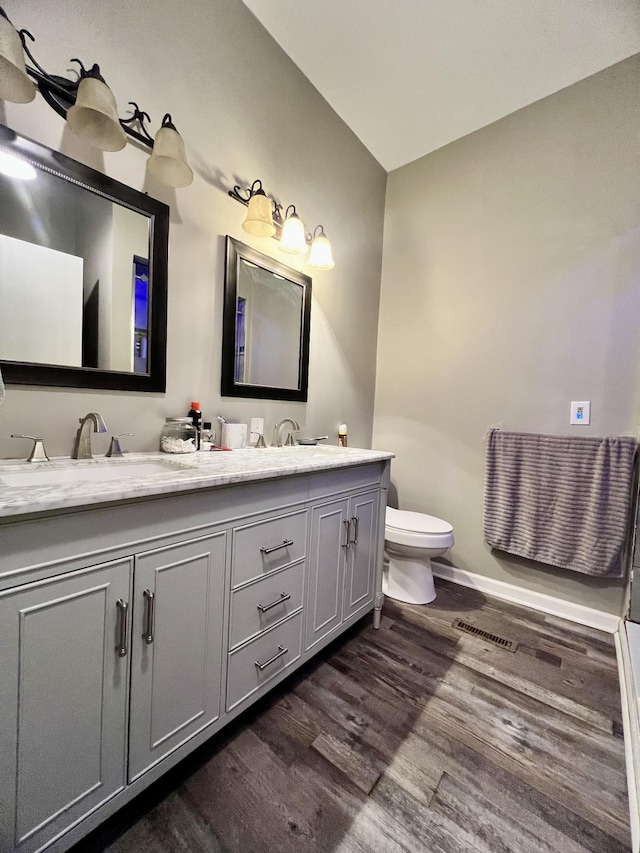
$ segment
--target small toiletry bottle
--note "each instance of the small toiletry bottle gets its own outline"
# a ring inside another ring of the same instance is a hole
[[[211,422],[204,422],[201,434],[199,451],[210,451],[213,443],[212,432],[212,426]]]
[[[338,429],[338,436],[339,446],[343,447],[347,447],[348,442],[347,439],[347,423],[341,423]]]
[[[201,427],[202,419],[202,415],[200,407],[200,403],[196,401],[192,401],[190,411],[189,409],[188,415],[192,420],[197,433],[196,444],[196,449],[199,449]]]

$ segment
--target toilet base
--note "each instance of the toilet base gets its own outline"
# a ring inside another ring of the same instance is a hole
[[[430,559],[427,557],[417,560],[396,555],[391,556],[385,553],[383,576],[383,593],[390,598],[409,604],[428,604],[435,600],[436,594]]]

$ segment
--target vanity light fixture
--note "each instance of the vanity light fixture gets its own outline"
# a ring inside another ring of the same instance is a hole
[[[279,248],[283,251],[292,254],[302,254],[311,249],[307,265],[318,270],[329,270],[335,266],[332,256],[331,247],[322,225],[316,226],[312,234],[305,234],[304,226],[297,213],[295,205],[288,205],[283,218],[281,205],[266,195],[261,180],[257,179],[248,188],[243,188],[238,185],[228,192],[229,196],[249,208],[246,217],[242,224],[243,229],[254,236],[271,237],[279,241]]]
[[[310,255],[308,263],[312,268],[320,270],[327,270],[332,269],[335,265],[333,260],[330,242],[326,236],[322,225],[318,225],[313,231]]]
[[[23,43],[22,37],[15,29],[0,6],[0,98],[16,103],[28,103],[35,99],[36,92],[35,85],[28,77],[24,58]]]
[[[171,115],[167,113],[163,118],[161,128],[156,132],[152,153],[147,163],[147,169],[155,177],[162,182],[176,188],[190,185],[193,180],[193,173],[186,160],[184,141],[176,129],[171,119]]]
[[[304,226],[296,211],[295,205],[289,205],[285,212],[285,219],[282,229],[279,248],[283,251],[293,254],[303,254],[307,252],[309,248],[306,241]]]
[[[78,85],[75,103],[68,109],[66,119],[71,130],[99,149],[109,152],[121,151],[126,145],[126,136],[118,117],[115,97],[102,76],[98,65],[94,64],[88,72],[81,65],[81,78]]]
[[[272,211],[272,204],[264,191],[261,180],[256,179],[247,191],[249,195],[246,201],[248,209],[242,228],[248,233],[260,237],[270,237],[276,235],[276,226],[274,222]],[[239,186],[234,189],[239,190]]]
[[[27,29],[15,30],[4,10],[0,6],[0,99],[15,103],[28,103],[35,97],[36,85],[46,102],[67,121],[71,130],[99,149],[105,151],[118,151],[125,147],[127,135],[151,149],[157,144],[159,149],[150,156],[149,170],[152,175],[169,186],[178,187],[186,186],[193,181],[193,173],[186,161],[184,143],[172,122],[170,114],[166,114],[154,140],[145,126],[151,119],[135,102],[128,102],[133,108],[133,115],[125,119],[119,119],[115,99],[101,74],[97,63],[87,70],[79,59],[70,59],[79,65],[78,80],[73,80],[49,74],[34,58],[27,41],[36,41]]]

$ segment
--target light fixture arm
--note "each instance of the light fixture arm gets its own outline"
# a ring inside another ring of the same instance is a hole
[[[257,193],[261,193],[266,195],[263,188],[261,179],[255,179],[249,188],[244,189],[237,185],[234,186],[233,190],[229,190],[229,194],[230,196],[246,206],[248,206],[250,200],[253,195]],[[276,204],[272,199],[272,204]]]
[[[130,101],[129,105],[133,107],[134,111],[132,116],[127,119],[119,119],[121,125],[125,131],[135,139],[148,147],[153,148],[154,140],[145,127],[145,122],[150,123],[151,121],[149,114],[145,111],[141,110],[136,102]],[[132,125],[137,122],[137,130]]]
[[[319,224],[315,228],[312,233],[307,233],[306,238],[308,243],[311,243],[317,236],[326,237],[324,230],[323,225]]]

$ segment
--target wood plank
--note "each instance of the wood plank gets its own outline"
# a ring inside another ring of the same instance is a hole
[[[323,732],[313,741],[312,748],[329,761],[340,770],[361,790],[366,794],[370,792],[382,773],[382,764],[371,760],[357,745],[353,740],[348,741],[338,738],[331,734]]]
[[[471,834],[477,850],[511,850],[520,853],[555,853],[560,848],[564,853],[568,853],[568,845],[561,848],[552,847],[520,821],[515,821],[494,807],[492,800],[479,795],[477,791],[463,784],[445,772],[434,795],[431,808],[434,814],[454,825],[464,827],[466,833]]]
[[[225,849],[241,850],[245,853],[262,853],[266,850],[288,852],[317,850],[319,845],[331,846],[339,843],[349,825],[348,816],[336,801],[330,802],[299,780],[293,785],[290,772],[252,730],[248,729],[239,734],[230,745],[190,779],[186,785],[201,814],[216,826],[217,833]]]
[[[575,812],[621,842],[629,842],[628,817],[626,811],[626,779],[621,771],[614,780],[596,761],[587,762],[584,754],[580,757],[583,767],[579,770],[570,760],[577,757],[576,751],[571,748],[564,750],[563,760],[558,761],[554,750],[562,743],[559,739],[545,741],[539,732],[535,747],[529,742],[530,732],[514,719],[504,718],[505,727],[493,723],[487,726],[484,706],[477,709],[475,718],[466,711],[459,711],[452,702],[433,697],[416,727],[438,728],[489,758],[493,762],[517,775],[531,786]],[[590,768],[590,773],[584,766],[585,762]]]
[[[551,664],[542,658],[529,655],[524,668],[521,648],[514,654],[478,638],[462,634],[456,648],[455,658],[456,662],[543,703],[576,717],[605,732],[612,733],[614,721],[620,721],[620,704],[611,680],[588,678],[586,671],[565,663],[557,655]],[[416,627],[403,624],[391,628],[417,644],[429,644],[424,631]],[[540,655],[550,654],[540,650]]]
[[[457,739],[440,730],[424,728],[420,735],[411,732],[398,750],[395,757],[401,757],[408,771],[393,780],[419,800],[411,786],[412,778],[423,766],[432,771],[436,768],[440,771],[440,777],[445,773],[470,789],[478,797],[489,797],[494,811],[499,811],[504,817],[523,825],[552,850],[564,853],[604,853],[628,853],[628,848],[590,823],[529,785],[516,775],[496,764],[479,752],[469,748]],[[428,797],[430,807],[437,783]]]
[[[350,821],[339,843],[334,848],[328,844],[318,844],[317,853],[371,853],[377,851],[388,853],[425,853],[424,846],[412,831],[413,827],[405,822],[401,816],[384,808],[375,800],[349,784],[344,784],[346,777],[312,750],[306,761],[296,762],[292,767],[296,782],[302,780],[305,785],[314,786],[332,803],[338,803],[350,816]],[[327,767],[331,768],[331,773],[327,774]]]

